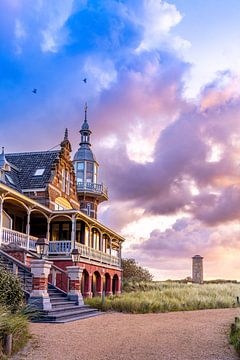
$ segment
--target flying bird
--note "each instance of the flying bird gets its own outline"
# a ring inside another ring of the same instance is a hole
[[[87,83],[87,78],[84,78],[82,81],[85,83]]]
[[[37,89],[35,87],[32,91],[32,93],[36,94],[37,93]]]

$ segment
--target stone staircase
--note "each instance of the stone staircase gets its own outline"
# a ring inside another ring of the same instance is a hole
[[[86,305],[78,305],[73,301],[69,300],[66,293],[49,283],[48,286],[48,291],[52,308],[51,310],[47,311],[43,310],[39,311],[39,316],[32,321],[37,322],[62,323],[88,318],[102,314],[98,310]],[[19,278],[21,283],[27,299],[29,298],[32,287],[32,275],[29,268],[22,263],[0,249],[0,267],[4,268],[8,271],[15,273]]]

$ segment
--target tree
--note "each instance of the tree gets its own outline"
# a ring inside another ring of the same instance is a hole
[[[123,277],[124,280],[131,281],[152,281],[153,279],[153,277],[149,270],[143,268],[136,263],[135,259],[131,258],[129,259],[122,259]]]

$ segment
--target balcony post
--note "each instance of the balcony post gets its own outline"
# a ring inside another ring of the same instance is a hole
[[[51,220],[48,216],[47,221],[47,236],[46,237],[49,242],[50,240],[50,224]]]
[[[121,268],[121,264],[122,252],[122,244],[123,243],[119,242],[119,265]]]
[[[27,241],[27,250],[29,250],[30,236],[30,223],[31,209],[28,209],[27,214],[27,223],[26,227]]]
[[[1,248],[2,238],[2,233],[3,217],[3,199],[4,198],[0,197],[0,246]]]
[[[75,215],[72,215],[72,225],[71,240],[71,251],[73,250],[75,246],[76,234],[76,219]]]

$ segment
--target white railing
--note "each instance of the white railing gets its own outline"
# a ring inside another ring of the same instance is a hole
[[[71,252],[71,241],[52,241],[50,242],[49,243],[49,254],[65,254],[69,255]]]
[[[11,243],[12,243],[21,247],[27,249],[28,238],[27,234],[22,233],[17,231],[5,228],[2,228],[2,244],[7,245]],[[29,249],[34,250],[35,250],[35,244],[37,240],[38,239],[32,236],[29,236]]]
[[[103,184],[99,184],[90,182],[78,182],[77,185],[77,191],[82,191],[91,192],[108,197],[108,191],[107,187]]]
[[[120,260],[119,258],[102,252],[98,250],[93,249],[89,247],[79,243],[76,243],[76,245],[82,258],[86,258],[90,260],[94,260],[103,263],[116,266],[120,266]],[[71,252],[71,241],[51,241],[49,244],[49,254],[52,255],[69,255]]]

